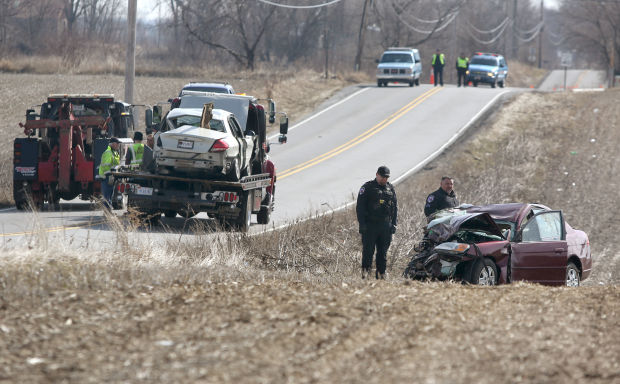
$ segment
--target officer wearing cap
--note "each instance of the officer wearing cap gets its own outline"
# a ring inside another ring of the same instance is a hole
[[[390,174],[389,168],[381,165],[377,170],[375,179],[366,182],[360,189],[358,194],[356,210],[363,247],[362,256],[362,279],[369,275],[374,254],[376,248],[376,279],[384,278],[386,267],[386,255],[392,239],[392,234],[396,232],[397,220],[397,201],[395,189],[388,181]]]
[[[120,164],[120,155],[119,151],[120,147],[120,142],[116,137],[112,137],[109,142],[109,146],[102,155],[99,167],[99,177],[101,179],[101,187],[104,207],[111,209],[111,202],[113,191],[113,186],[107,181],[107,176],[113,167]]]
[[[460,204],[453,189],[454,185],[453,179],[447,176],[443,176],[440,184],[440,188],[427,196],[424,211],[427,218],[432,219],[431,215],[443,209],[456,207]]]

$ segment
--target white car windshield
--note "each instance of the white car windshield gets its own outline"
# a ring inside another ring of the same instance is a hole
[[[475,57],[471,59],[470,64],[474,64],[490,66],[498,66],[498,62],[496,58],[491,58]]]
[[[185,115],[176,117],[168,118],[168,123],[171,129],[175,129],[185,125],[189,125],[193,126],[198,127],[200,126],[201,116]],[[222,132],[226,132],[226,130],[223,121],[215,119],[212,119],[209,124],[211,129],[217,131]]]
[[[386,53],[382,56],[381,63],[413,63],[412,55],[408,54],[390,53]]]

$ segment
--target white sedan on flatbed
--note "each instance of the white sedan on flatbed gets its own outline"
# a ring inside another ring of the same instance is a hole
[[[182,174],[191,175],[219,176],[232,181],[238,181],[241,177],[250,173],[251,167],[251,160],[255,142],[255,134],[251,131],[244,133],[234,114],[221,109],[213,109],[209,128],[201,128],[200,124],[203,110],[199,108],[175,108],[168,113],[161,130],[156,136],[156,145],[154,149],[154,157],[157,165],[158,173],[174,175]]]

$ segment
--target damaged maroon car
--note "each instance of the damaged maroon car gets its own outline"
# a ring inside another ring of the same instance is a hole
[[[480,285],[492,285],[509,283],[515,281],[526,281],[549,285],[579,286],[581,281],[587,278],[591,272],[592,262],[589,240],[585,232],[573,229],[564,219],[562,211],[553,210],[541,204],[511,203],[480,206],[464,206],[438,212],[426,228],[424,239],[414,248],[416,252],[412,257],[404,273],[406,277],[418,279],[434,278],[442,280],[453,279]]]

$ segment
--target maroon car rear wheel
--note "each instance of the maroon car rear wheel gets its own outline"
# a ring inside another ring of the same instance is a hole
[[[573,287],[578,287],[580,284],[580,274],[579,270],[574,263],[570,262],[567,266],[566,277],[566,286]]]

